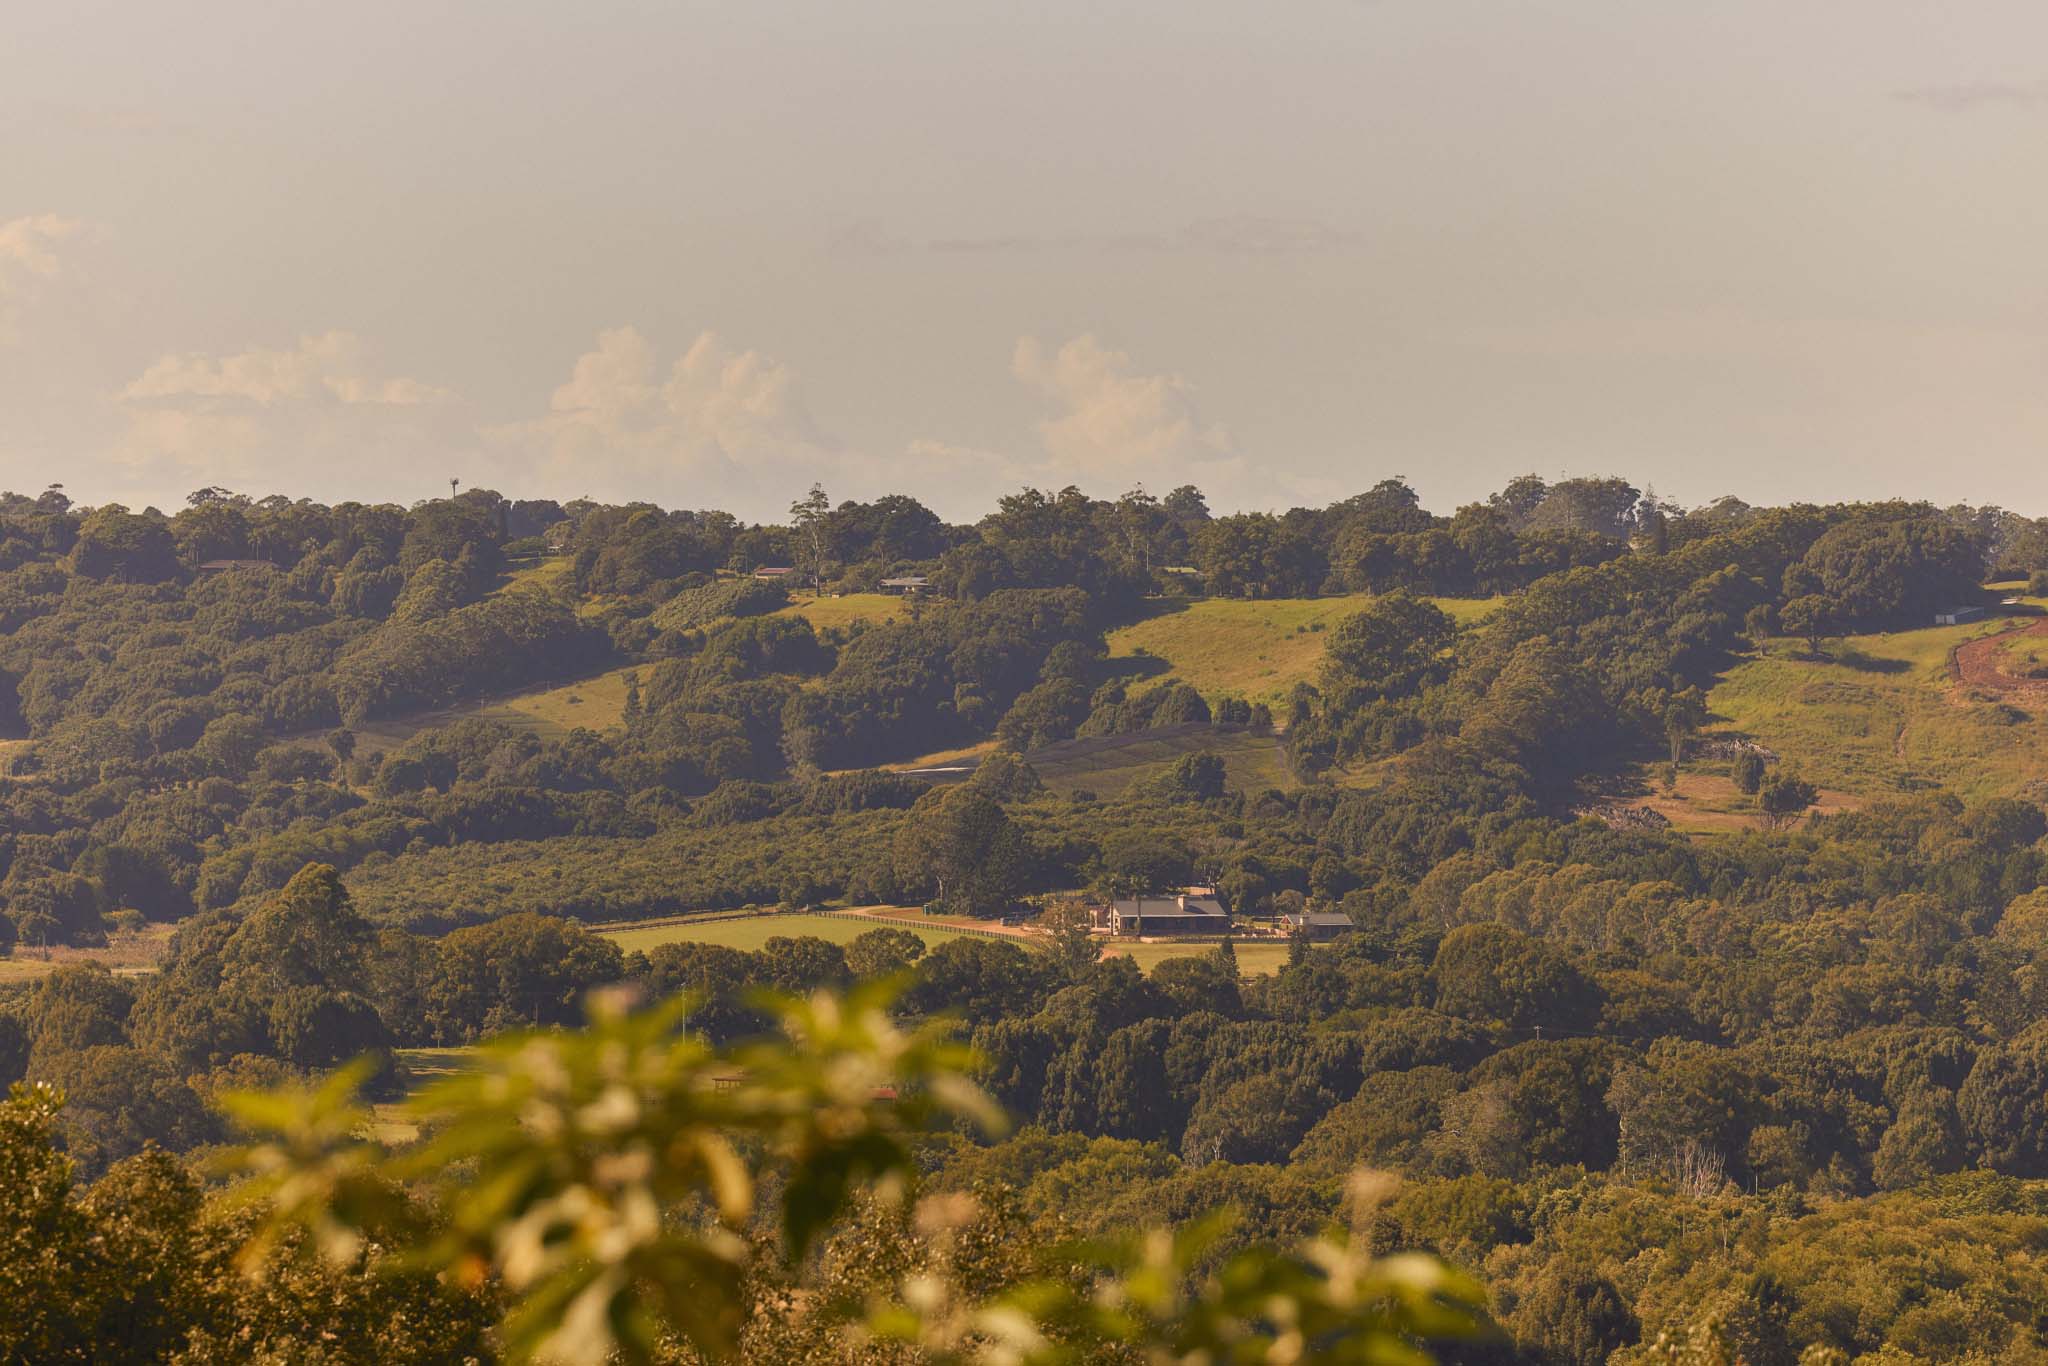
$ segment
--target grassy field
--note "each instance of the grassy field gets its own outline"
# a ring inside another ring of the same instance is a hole
[[[1083,742],[1067,742],[1027,756],[1049,789],[1065,794],[1083,788],[1105,798],[1120,792],[1136,780],[1161,773],[1184,754],[1209,751],[1224,759],[1229,787],[1255,793],[1271,788],[1289,789],[1296,785],[1276,736],[1249,732],[1175,728],[1165,733],[1144,732]]]
[[[704,942],[750,951],[760,949],[771,936],[812,936],[843,945],[869,929],[884,927],[912,929],[930,946],[962,936],[942,923],[911,925],[814,914],[776,914],[741,918],[672,920],[653,924],[597,927],[598,932],[628,952],[645,951],[665,943]],[[1166,960],[1213,952],[1213,942],[1106,943],[1105,953],[1130,955],[1146,973]],[[1270,975],[1286,962],[1287,944],[1238,941],[1234,947],[1244,976]],[[917,918],[915,909],[904,908],[902,919]]]
[[[494,595],[534,588],[553,590],[568,582],[573,570],[573,557],[566,555],[556,555],[520,563],[506,574],[504,582],[494,591]]]
[[[2036,671],[2048,670],[2048,637],[2028,636],[2005,643],[2003,647],[2004,658],[2003,669],[2018,677],[2040,676]]]
[[[118,975],[132,976],[156,972],[175,927],[168,924],[149,924],[135,934],[115,933],[105,948],[53,947],[44,958],[43,951],[17,945],[14,957],[0,957],[0,985],[33,980],[69,963],[98,963]]]
[[[625,952],[643,951],[671,942],[702,942],[751,951],[760,949],[770,937],[814,937],[843,945],[868,930],[883,927],[882,923],[847,917],[798,914],[719,919],[686,919],[641,926],[620,926],[601,929],[599,933],[619,944]],[[957,932],[920,925],[913,929],[930,946],[959,936]]]
[[[1958,644],[2008,628],[2005,621],[1847,638],[1822,661],[1804,658],[1795,642],[1772,641],[1770,655],[1744,661],[1729,671],[1709,696],[1715,729],[1749,735],[1828,791],[1864,801],[1940,783],[1968,799],[2011,794],[2048,779],[2048,709],[2020,697],[2007,702],[1950,681],[1948,655]]]
[[[1231,694],[1271,704],[1281,703],[1297,681],[1312,680],[1323,658],[1326,631],[1370,602],[1373,595],[1359,594],[1326,598],[1250,600],[1220,599],[1156,603],[1153,616],[1109,634],[1108,641],[1112,657],[1150,656],[1165,662],[1168,676],[1189,683],[1206,696]],[[1493,610],[1499,600],[1435,599],[1439,606],[1462,623],[1478,620]]]
[[[354,728],[361,752],[390,750],[424,729],[445,726],[461,719],[480,718],[551,739],[562,738],[578,727],[600,731],[621,724],[625,704],[627,675],[638,669],[644,681],[649,665],[621,667],[592,677],[522,693],[394,719],[366,722]]]
[[[1148,974],[1161,963],[1169,960],[1212,953],[1217,946],[1212,942],[1154,942],[1156,943],[1111,944],[1106,954],[1130,956]],[[1272,976],[1287,962],[1288,946],[1283,942],[1272,943],[1236,941],[1233,947],[1242,977]]]
[[[789,605],[772,615],[801,616],[809,620],[814,629],[846,626],[856,621],[887,622],[907,615],[908,600],[897,595],[878,593],[855,593],[836,596],[812,597],[800,592]]]

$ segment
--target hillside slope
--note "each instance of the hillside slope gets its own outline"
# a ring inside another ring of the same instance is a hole
[[[1223,598],[1157,603],[1148,618],[1110,633],[1107,638],[1112,658],[1155,658],[1167,666],[1160,676],[1187,682],[1207,697],[1229,694],[1278,706],[1297,682],[1313,680],[1323,657],[1326,632],[1371,601],[1373,594],[1355,594],[1324,598],[1244,600]],[[1497,606],[1499,599],[1438,599],[1432,600],[1461,623],[1480,620]]]

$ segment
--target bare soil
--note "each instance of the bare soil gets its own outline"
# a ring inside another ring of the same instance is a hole
[[[2042,620],[2009,631],[1972,640],[1956,648],[1950,660],[1951,677],[1959,685],[1995,694],[2025,694],[2035,696],[2048,696],[2048,679],[2027,678],[2010,673],[2005,669],[2006,645],[2023,636],[2048,636],[2048,620]]]

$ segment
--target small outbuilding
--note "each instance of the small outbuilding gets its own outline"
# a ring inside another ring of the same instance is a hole
[[[1936,625],[1951,626],[1966,624],[1982,620],[1986,617],[1986,609],[1980,606],[1970,605],[1959,605],[1940,608],[1935,614],[1934,620]]]
[[[1288,935],[1303,934],[1310,940],[1320,942],[1332,940],[1355,931],[1356,927],[1348,916],[1340,912],[1330,911],[1306,911],[1287,914],[1282,918]]]

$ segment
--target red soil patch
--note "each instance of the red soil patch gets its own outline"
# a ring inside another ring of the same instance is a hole
[[[2003,667],[2004,645],[2020,637],[2048,635],[2048,619],[2012,630],[1970,641],[1958,647],[1951,657],[1951,676],[1957,683],[1997,693],[2048,693],[2048,680],[2022,677],[2007,673]]]

